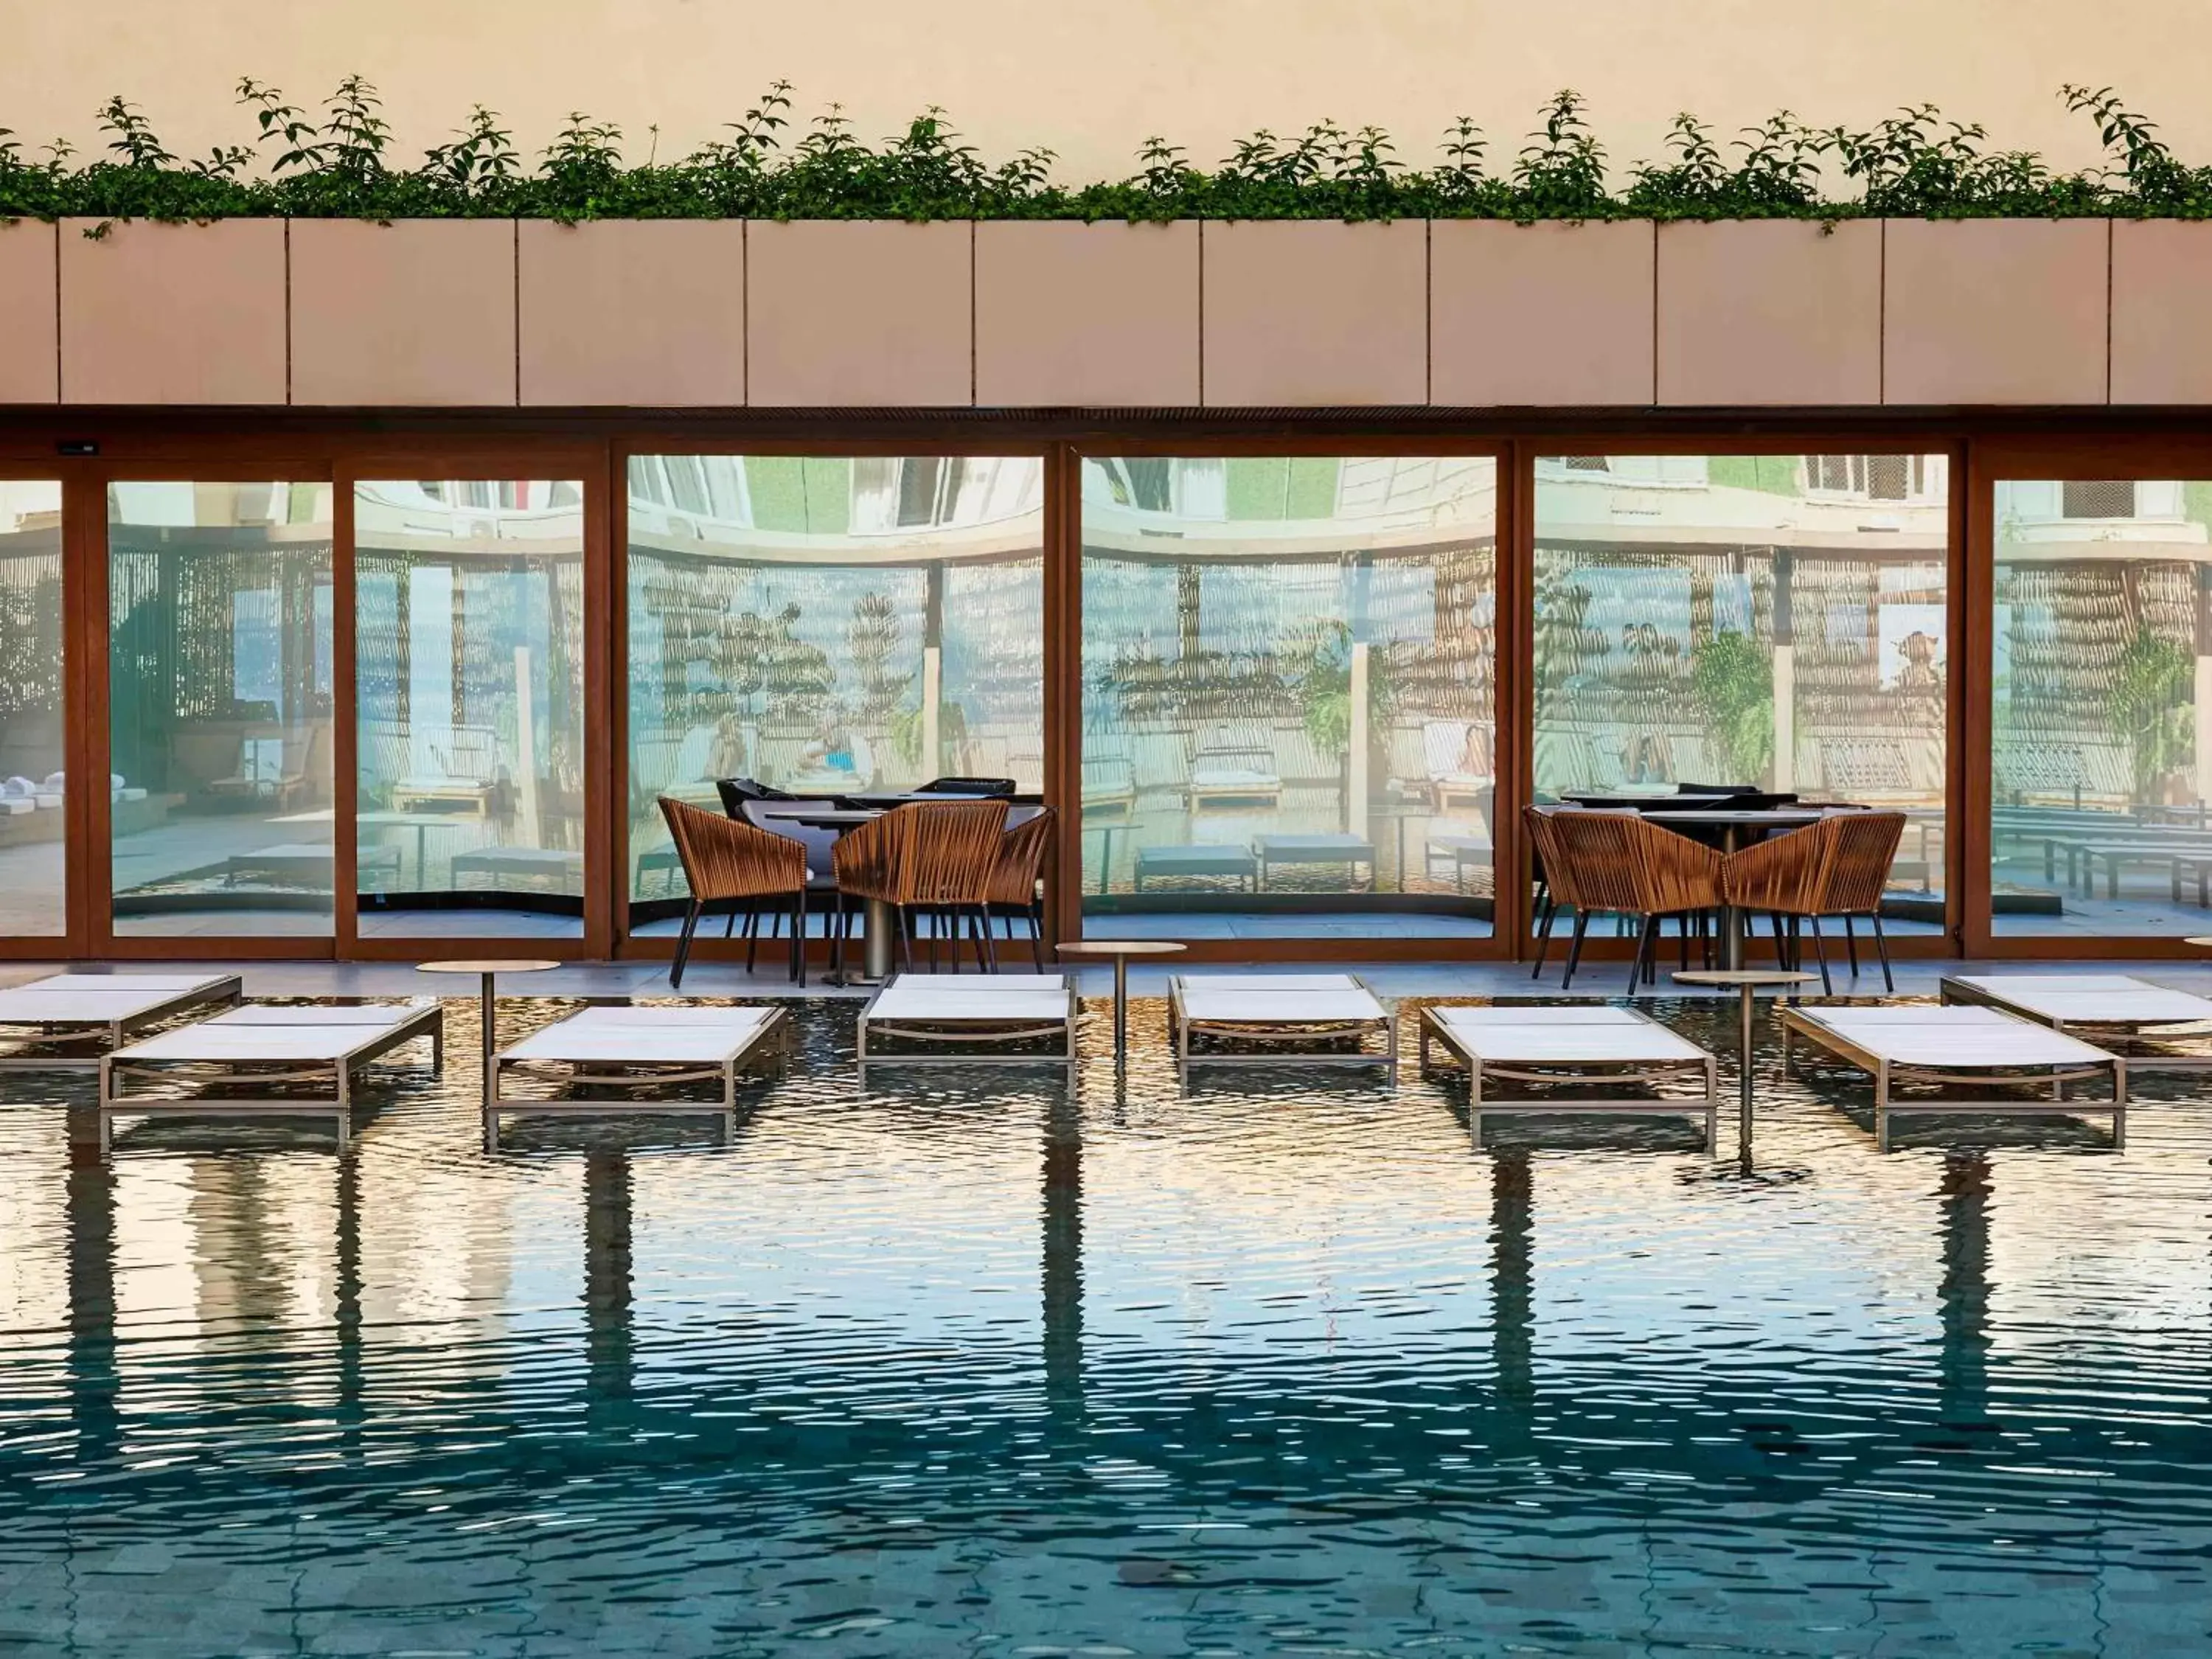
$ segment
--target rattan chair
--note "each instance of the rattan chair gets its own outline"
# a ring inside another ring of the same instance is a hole
[[[1028,921],[1034,966],[1042,973],[1045,967],[1042,943],[1042,926],[1044,911],[1042,875],[1052,841],[1055,814],[1051,807],[1041,807],[1030,817],[1005,831],[986,896],[992,914],[1006,919],[1008,941],[1013,940],[1013,921],[1018,918]]]
[[[836,865],[840,891],[858,898],[878,900],[891,906],[896,932],[893,945],[902,969],[911,971],[914,924],[919,915],[951,919],[955,926],[954,964],[957,968],[957,927],[962,921],[973,922],[979,967],[995,968],[988,920],[990,889],[1006,836],[1006,803],[1001,799],[951,800],[903,805],[849,833],[837,844]],[[933,953],[938,933],[933,927],[930,936]]]
[[[1859,973],[1859,962],[1854,919],[1862,915],[1870,921],[1887,992],[1895,991],[1881,912],[1881,901],[1907,819],[1902,811],[1850,811],[1826,821],[1836,826],[1836,844],[1821,898],[1821,915],[1842,918],[1853,976]]]
[[[1571,985],[1591,916],[1609,912],[1629,918],[1638,939],[1632,961],[1629,992],[1655,977],[1654,949],[1662,921],[1672,915],[1686,931],[1700,915],[1720,903],[1718,852],[1627,811],[1575,810],[1555,812],[1549,822],[1555,855],[1550,869],[1554,889],[1576,894],[1576,924],[1562,988]]]
[[[741,910],[746,914],[748,936],[756,948],[760,906],[767,900],[793,910],[791,975],[802,988],[805,982],[805,938],[808,875],[805,848],[796,842],[662,796],[658,802],[667,823],[690,890],[688,908],[671,973],[671,988],[679,988],[699,919],[708,905],[726,903],[731,906],[727,938]]]
[[[1571,873],[1564,867],[1552,821],[1559,809],[1529,805],[1522,806],[1522,817],[1531,845],[1539,917],[1536,938],[1537,950],[1531,978],[1540,979],[1548,950],[1550,936],[1561,904],[1579,910],[1580,902],[1571,888]]]
[[[1778,961],[1786,967],[1796,966],[1795,928],[1801,921],[1809,926],[1826,995],[1833,994],[1820,924],[1840,831],[1851,818],[1839,814],[1812,825],[1740,848],[1723,860],[1722,885],[1724,900],[1751,914],[1765,913],[1772,927]]]

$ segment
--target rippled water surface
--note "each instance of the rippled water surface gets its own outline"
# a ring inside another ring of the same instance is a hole
[[[271,1654],[2189,1654],[2211,1648],[2212,1110],[2154,1082],[2117,1157],[2100,1126],[2033,1120],[1915,1121],[1880,1156],[1844,1076],[1765,1081],[1751,1157],[1709,1158],[1687,1123],[1489,1118],[1471,1146],[1462,1090],[1447,1080],[1218,1070],[1183,1093],[1160,1054],[1160,1008],[1140,1004],[1128,1079],[1094,1061],[1071,1091],[1056,1072],[853,1072],[850,1004],[799,1006],[791,1070],[750,1096],[731,1146],[712,1118],[514,1126],[495,1158],[477,1150],[470,1009],[454,1002],[450,1073],[372,1090],[352,1152],[308,1125],[167,1123],[125,1128],[103,1165],[75,1082],[15,1077],[0,1114],[0,1651],[136,1656]],[[1726,1012],[1660,1006],[1686,1033],[1731,1052]],[[516,1030],[562,1008],[511,1002]]]

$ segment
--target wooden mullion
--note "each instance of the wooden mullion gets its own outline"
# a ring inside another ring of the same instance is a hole
[[[340,960],[358,955],[358,787],[357,580],[354,473],[341,468],[333,473],[332,602],[333,727],[333,951]]]
[[[611,959],[627,907],[627,685],[623,580],[627,496],[625,467],[611,446],[605,446],[583,476],[585,541],[582,589],[585,706],[583,821],[585,844],[584,933],[586,951],[593,958]],[[606,782],[595,793],[587,781],[594,778]]]
[[[1083,937],[1082,884],[1083,845],[1081,771],[1082,718],[1080,678],[1082,669],[1080,490],[1080,459],[1072,445],[1048,446],[1044,457],[1042,717],[1046,801],[1060,813],[1048,889],[1047,926],[1056,939],[1075,940]]]

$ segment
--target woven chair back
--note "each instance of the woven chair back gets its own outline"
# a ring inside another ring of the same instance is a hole
[[[1838,833],[1845,820],[1840,816],[1741,848],[1726,858],[1723,874],[1723,890],[1729,902],[1747,909],[1785,915],[1815,915],[1826,913],[1825,896],[1837,852]]]
[[[992,904],[1027,905],[1035,901],[1036,887],[1051,842],[1055,817],[1053,808],[1044,807],[1025,821],[1005,831],[989,883],[988,898]]]
[[[807,877],[805,849],[799,842],[666,797],[658,799],[694,900],[702,902],[790,893],[805,886]]]
[[[1843,813],[1827,821],[1836,826],[1836,848],[1822,899],[1823,914],[1869,913],[1878,910],[1906,823],[1905,814],[1892,811]]]
[[[899,807],[886,817],[908,820],[894,875],[895,902],[903,905],[977,905],[985,903],[1005,836],[1007,805],[1002,799],[920,804]]]

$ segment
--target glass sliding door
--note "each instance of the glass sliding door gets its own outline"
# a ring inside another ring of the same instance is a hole
[[[64,633],[61,486],[58,481],[0,480],[0,938],[52,938],[66,933],[64,816],[61,809],[65,770],[63,696]]]
[[[1092,456],[1082,471],[1082,871],[1087,933],[1203,938],[1487,935],[1493,909],[1496,461],[1490,457]]]
[[[739,778],[802,794],[908,789],[947,775],[1011,779],[1022,793],[1041,791],[1043,774],[1043,467],[1037,457],[677,454],[633,456],[628,469],[629,886],[634,927],[667,931],[685,890],[656,799],[665,794],[720,811],[715,780]]]
[[[575,480],[358,480],[354,485],[358,787],[357,921],[361,937],[581,937],[584,884],[584,746],[583,489]]]
[[[1997,936],[2195,936],[2212,928],[2212,482],[2124,479],[2002,481],[1996,483],[1991,743],[1991,928]]]
[[[328,936],[333,932],[332,738],[332,491],[328,483],[114,482],[107,487],[108,729],[112,932],[118,937]]]
[[[1534,599],[1534,787],[1540,801],[1569,790],[1670,790],[1680,781],[1740,785],[1903,810],[1908,820],[1883,908],[1898,932],[1940,928],[1943,920],[1948,684],[1948,467],[1943,455],[1736,455],[1554,456],[1536,462]]]

